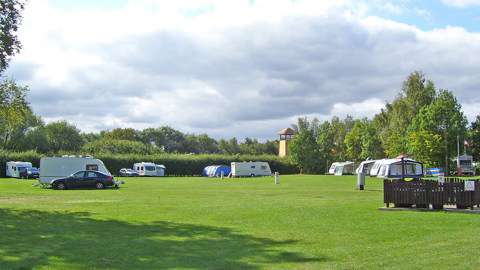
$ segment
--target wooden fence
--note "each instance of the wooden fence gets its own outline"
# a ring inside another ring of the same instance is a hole
[[[431,204],[434,209],[441,209],[445,205],[455,205],[459,208],[473,207],[475,205],[480,205],[480,181],[476,180],[472,180],[455,178],[447,178],[443,183],[433,180],[426,180],[424,179],[408,181],[400,180],[384,180],[384,202],[388,208],[391,203],[396,207],[411,207],[414,205],[418,208],[428,208]],[[464,181],[474,181],[475,191],[465,191],[465,186]]]

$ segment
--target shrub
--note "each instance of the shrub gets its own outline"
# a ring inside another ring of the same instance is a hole
[[[272,155],[249,156],[245,155],[231,155],[209,154],[196,155],[170,154],[142,155],[140,154],[101,154],[94,157],[101,159],[109,170],[116,175],[121,168],[132,168],[133,164],[137,162],[152,162],[165,165],[167,175],[178,176],[192,176],[201,175],[203,168],[209,165],[230,165],[231,162],[252,161],[263,161],[268,162],[273,172],[277,171],[281,174],[293,174],[298,173],[298,169],[289,160]],[[32,162],[33,166],[39,167],[40,163],[40,159],[43,155],[33,151],[16,153],[14,152],[4,152],[0,151],[0,176],[5,177],[6,168],[5,163],[9,161],[23,161]]]

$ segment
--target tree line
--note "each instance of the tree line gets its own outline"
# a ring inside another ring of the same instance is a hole
[[[82,133],[76,126],[65,121],[58,121],[45,124],[41,117],[34,114],[27,100],[28,87],[18,85],[15,81],[6,79],[0,83],[0,148],[7,151],[15,151],[19,152],[32,150],[42,153],[57,154],[55,153],[112,154],[146,154],[169,153],[218,154],[242,154],[249,155],[276,154],[278,150],[278,142],[269,140],[262,142],[248,137],[241,141],[236,138],[217,140],[205,134],[188,134],[167,126],[138,130],[131,128],[117,128],[112,130],[95,133]]]
[[[474,156],[475,161],[480,159],[480,115],[473,123],[469,124],[456,97],[451,91],[444,89],[437,90],[432,80],[427,80],[422,72],[417,71],[410,74],[404,82],[400,92],[391,103],[386,103],[385,108],[372,118],[355,119],[349,116],[344,119],[334,117],[329,121],[321,122],[317,119],[299,118],[298,123],[293,126],[297,133],[290,145],[291,157],[303,173],[323,173],[327,171],[330,164],[335,161],[357,161],[394,157],[404,154],[424,163],[428,167],[441,167],[447,171],[455,169],[451,162],[457,156],[457,140],[460,140],[460,152],[464,152],[464,141],[468,144],[466,151]]]

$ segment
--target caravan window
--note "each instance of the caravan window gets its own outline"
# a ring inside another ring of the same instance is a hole
[[[264,165],[262,165],[261,168],[262,170],[266,170],[268,168]]]
[[[148,171],[155,171],[155,169],[156,171],[155,166],[145,166],[145,170]]]
[[[86,166],[86,170],[97,171],[98,171],[98,165],[94,164],[87,164]]]
[[[255,169],[255,166],[253,165],[252,164],[251,169]]]

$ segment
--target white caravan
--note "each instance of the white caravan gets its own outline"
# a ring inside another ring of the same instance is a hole
[[[26,173],[26,172],[28,168],[32,168],[32,164],[31,162],[11,161],[6,163],[6,176],[9,177],[20,178],[21,176],[21,172]]]
[[[379,178],[385,178],[398,179],[403,177],[406,178],[420,178],[424,176],[423,163],[410,159],[404,158],[403,163],[401,158],[396,158],[394,159],[385,159],[380,166],[378,172],[376,176]]]
[[[377,176],[379,172],[380,168],[387,159],[383,159],[379,160],[376,160],[372,167],[371,167],[369,175],[372,176]]]
[[[164,165],[160,165],[150,162],[141,162],[139,163],[135,163],[133,166],[133,170],[137,172],[140,176],[165,176],[166,167]]]
[[[272,173],[269,164],[266,162],[253,162],[249,161],[251,162],[232,162],[231,165],[231,173],[232,177],[257,176],[271,176]]]
[[[364,160],[366,161],[362,161],[356,170],[356,174],[363,173],[366,175],[370,175],[370,172],[376,161],[377,160]]]
[[[341,175],[352,174],[354,173],[354,163],[349,161],[345,161],[347,162],[334,162],[329,169],[329,174],[333,174],[339,176]]]
[[[40,183],[45,184],[50,184],[52,180],[59,178],[66,177],[78,171],[87,170],[98,171],[111,176],[111,174],[101,160],[92,157],[70,156],[65,156],[61,157],[45,157],[41,158],[40,163],[40,174],[39,179]]]

